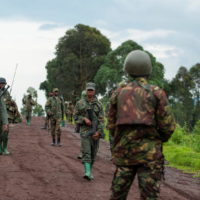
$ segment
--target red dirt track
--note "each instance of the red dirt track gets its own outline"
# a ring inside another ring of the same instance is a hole
[[[26,125],[25,119],[19,124],[11,125],[8,148],[10,155],[8,156],[0,156],[0,200],[68,200],[108,200],[110,193],[110,187],[115,167],[110,161],[110,157],[109,144],[105,141],[101,140],[97,159],[94,165],[93,172],[94,180],[90,181],[84,180],[82,177],[84,173],[84,168],[81,162],[77,157],[80,153],[80,141],[79,134],[74,133],[74,127],[71,125],[66,125],[66,127],[62,128],[62,135],[61,139],[62,147],[54,147],[50,146],[51,141],[50,130],[48,135],[48,131],[39,129],[44,125],[44,118],[34,117],[33,116],[31,126]],[[161,194],[158,200],[200,200],[200,178],[192,178],[192,174],[184,174],[180,171],[172,168],[167,168],[166,177],[166,181],[162,183],[161,190]],[[137,185],[137,180],[136,178],[131,188],[128,198],[128,200],[139,200],[139,191]]]

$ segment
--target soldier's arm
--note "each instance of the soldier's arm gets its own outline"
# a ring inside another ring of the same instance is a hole
[[[75,123],[80,124],[84,124],[85,120],[84,121],[85,117],[83,116],[82,116],[80,111],[79,110],[79,102],[77,102],[77,103],[74,110],[73,116]]]
[[[104,130],[105,121],[104,116],[103,106],[104,105],[100,104],[101,105],[100,109],[101,108],[98,116],[98,120],[97,133],[101,136],[103,136]]]
[[[31,103],[34,107],[35,103],[35,102],[32,98],[31,100]]]
[[[7,125],[8,123],[7,112],[5,103],[3,97],[1,97],[0,102],[0,110],[1,118],[3,125]]]
[[[109,132],[113,137],[114,135],[114,133],[116,128],[117,112],[117,94],[116,92],[114,93],[113,94],[110,100],[110,103],[108,111],[108,124],[107,126],[109,130]]]
[[[26,99],[24,97],[22,100],[23,104],[26,104]]]
[[[49,98],[46,103],[45,106],[45,110],[48,115],[49,115],[53,114],[51,112],[51,102],[50,98]]]
[[[159,132],[162,140],[162,142],[167,142],[173,133],[175,129],[175,119],[172,110],[172,108],[167,98],[163,93],[162,90],[157,87],[154,91],[154,96],[156,97],[157,103],[157,109],[156,118],[158,129]]]

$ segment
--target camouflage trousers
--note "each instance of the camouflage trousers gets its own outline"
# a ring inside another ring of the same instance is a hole
[[[160,190],[161,180],[163,176],[163,159],[165,158],[161,158],[161,159],[144,164],[133,166],[116,166],[116,170],[112,181],[111,190],[112,191],[110,200],[126,200],[129,191],[134,179],[136,174],[137,174],[138,178],[138,182],[140,194],[140,199],[143,200],[157,200],[158,196],[159,196]]]
[[[26,112],[26,119],[31,119],[32,113],[32,111],[28,110]]]
[[[51,134],[53,138],[55,138],[55,134],[56,134],[58,138],[59,137],[61,136],[61,123],[62,119],[60,118],[51,117],[50,122],[51,120]]]
[[[1,121],[0,127],[1,125],[0,130],[0,145],[3,141],[6,142],[8,141],[9,128],[9,124],[8,123],[8,128],[7,132],[3,132],[3,125]]]
[[[113,148],[114,138],[113,137],[110,133],[109,135],[109,139],[110,147],[111,154],[112,156]]]
[[[81,147],[82,159],[82,163],[89,163],[94,164],[96,156],[98,151],[99,145],[99,138],[97,141],[97,145],[94,145],[94,140],[91,138],[85,138],[81,136]]]

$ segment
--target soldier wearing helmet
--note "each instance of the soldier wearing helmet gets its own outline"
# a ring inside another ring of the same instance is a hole
[[[140,194],[142,199],[157,199],[159,195],[159,191],[161,180],[164,174],[164,157],[162,151],[162,143],[167,142],[173,133],[175,128],[175,122],[171,107],[167,98],[159,87],[147,83],[147,80],[152,70],[151,60],[148,54],[143,51],[137,50],[129,53],[125,60],[124,67],[124,71],[134,78],[132,82],[126,85],[120,86],[112,96],[108,114],[108,128],[114,139],[113,162],[116,166],[116,171],[112,182],[111,191],[112,191],[110,199],[126,199],[131,185],[136,175],[138,176]]]

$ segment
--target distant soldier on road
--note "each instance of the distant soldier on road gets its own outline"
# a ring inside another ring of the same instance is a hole
[[[84,165],[85,169],[85,173],[83,177],[84,178],[88,180],[90,180],[94,178],[91,174],[92,167],[95,161],[96,156],[97,154],[99,143],[99,139],[100,137],[104,137],[104,116],[103,107],[102,103],[100,103],[95,95],[95,84],[90,82],[86,84],[86,90],[87,96],[79,101],[77,103],[75,107],[74,114],[74,121],[80,125],[81,147],[82,155],[82,162]],[[85,138],[86,133],[92,129],[92,124],[89,118],[88,110],[87,109],[89,108],[93,110],[94,122],[97,124],[97,128],[95,133],[93,136],[89,136],[89,138]]]
[[[35,103],[33,99],[32,100],[32,96],[30,93],[27,98],[23,98],[22,101],[25,106],[25,110],[26,114],[27,123],[29,126],[31,122],[32,112],[32,106],[35,106]]]
[[[4,151],[5,155],[7,155],[10,153],[7,150],[8,136],[9,130],[8,126],[9,124],[7,116],[7,112],[6,107],[4,100],[4,96],[3,95],[0,99],[0,155],[2,155]],[[2,89],[2,91],[0,93],[1,96],[3,90],[4,90],[6,83],[6,82],[5,78],[0,78],[0,89]],[[2,147],[2,141],[3,143],[3,150]]]
[[[55,134],[57,134],[57,144],[60,148],[61,144],[61,122],[64,116],[64,100],[60,97],[58,95],[58,88],[54,88],[53,91],[54,96],[49,98],[46,103],[45,107],[46,113],[50,116],[51,126],[52,143],[50,144],[53,146],[55,146]]]
[[[111,189],[111,200],[117,199],[124,200],[126,199],[131,186],[136,174],[138,175],[139,189],[142,200],[155,200],[159,197],[161,180],[164,174],[164,157],[162,151],[162,143],[167,142],[173,133],[175,128],[175,122],[171,107],[167,98],[159,87],[147,83],[147,80],[152,70],[151,60],[148,54],[144,51],[136,50],[127,55],[124,65],[124,71],[133,77],[133,81],[123,87],[119,87],[111,97],[108,118],[108,127],[111,133],[114,137],[113,162],[116,166],[116,170],[113,179]]]
[[[73,118],[72,118],[74,110],[74,105],[73,107],[72,101],[69,101],[69,104],[67,106],[67,110],[66,110],[68,118],[69,124],[72,124]]]
[[[47,128],[47,124],[49,124],[50,117],[49,117],[47,113],[45,119],[45,123],[44,127],[41,127],[41,129],[46,129]],[[53,93],[49,93],[49,98],[53,96]]]

